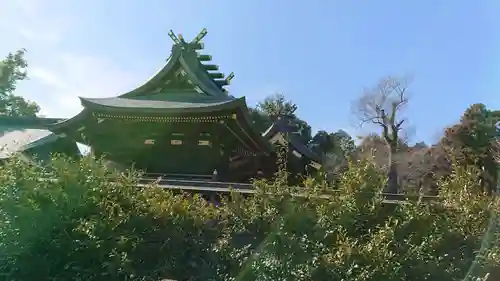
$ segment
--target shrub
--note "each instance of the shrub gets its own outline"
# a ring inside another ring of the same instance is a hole
[[[27,166],[24,162],[13,160],[0,169],[0,202],[2,210],[0,252],[0,271],[4,280],[158,280],[162,277],[182,277],[188,274],[197,274],[212,258],[205,250],[218,236],[218,230],[205,223],[216,215],[216,210],[208,205],[200,198],[190,198],[167,191],[152,188],[136,189],[136,174],[120,175],[106,169],[101,160],[85,157],[80,163],[60,157],[53,160],[49,167]],[[109,176],[117,179],[114,183],[108,181]],[[56,181],[40,180],[40,178],[58,179]],[[203,274],[214,274],[207,270]]]
[[[498,202],[470,187],[478,184],[477,173],[467,167],[453,166],[453,174],[440,182],[440,201],[427,203],[409,200],[404,204],[387,204],[377,194],[385,184],[385,174],[371,162],[350,163],[340,180],[338,192],[328,199],[320,197],[328,187],[308,179],[303,197],[291,196],[298,191],[282,185],[282,181],[256,183],[257,194],[248,198],[234,192],[218,209],[198,197],[175,193],[152,186],[142,189],[136,188],[137,174],[119,174],[106,168],[100,160],[89,157],[78,162],[57,156],[47,167],[31,166],[15,159],[0,168],[0,280],[157,280],[164,278],[180,280],[453,280],[483,276],[499,261],[497,218],[490,214],[498,212]]]

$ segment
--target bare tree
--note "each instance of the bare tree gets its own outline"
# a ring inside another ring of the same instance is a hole
[[[395,77],[389,76],[380,80],[378,84],[373,88],[365,89],[362,96],[352,104],[354,113],[360,120],[360,126],[367,124],[373,124],[379,126],[382,130],[382,136],[386,143],[389,149],[389,157],[388,184],[385,192],[390,193],[397,193],[399,190],[397,161],[395,156],[399,150],[400,144],[403,139],[401,138],[404,119],[399,116],[402,110],[408,102],[408,91],[409,79],[406,77]]]

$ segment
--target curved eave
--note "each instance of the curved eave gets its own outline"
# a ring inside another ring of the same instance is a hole
[[[262,134],[265,138],[270,139],[275,135],[280,132],[285,133],[293,133],[290,126],[289,127],[287,119],[278,119],[277,121],[273,122],[267,130]]]
[[[321,160],[319,156],[313,152],[305,145],[300,141],[297,139],[298,137],[294,135],[289,135],[288,137],[288,141],[285,139],[287,139],[283,134],[285,133],[281,132],[277,132],[270,140],[274,138],[274,137],[278,135],[279,137],[280,143],[283,144],[287,142],[291,145],[292,149],[296,151],[303,156],[307,158],[311,161],[314,162],[321,163]]]
[[[83,109],[82,111],[73,117],[60,122],[48,125],[47,126],[48,129],[52,132],[56,134],[58,134],[65,130],[67,128],[78,126],[88,115],[88,111],[87,109]]]
[[[276,122],[275,122],[263,133],[262,134],[263,137],[267,139],[271,139],[276,133],[278,131]]]
[[[61,139],[61,137],[60,136],[53,133],[43,138],[42,138],[23,146],[21,149],[21,151],[26,151],[32,149],[51,143],[55,142]]]
[[[245,97],[243,97],[239,99],[241,99],[245,102],[242,108],[242,115],[243,121],[247,124],[250,131],[249,133],[254,136],[256,136],[255,138],[259,146],[263,152],[268,153],[274,150],[271,144],[267,139],[263,138],[261,134],[258,131],[253,124],[249,114],[249,110],[247,106]]]
[[[182,53],[181,49],[174,48],[170,58],[168,59],[166,64],[150,78],[146,82],[134,89],[126,93],[119,96],[121,98],[131,98],[137,96],[150,90],[150,85],[156,85],[156,83],[162,80],[165,76],[167,74],[173,69],[176,63],[179,59]]]
[[[82,155],[78,147],[76,142],[68,138],[60,136],[61,135],[52,134],[44,138],[38,140],[27,145],[22,148],[22,152],[33,154],[37,155],[37,149],[39,149],[48,146],[46,145],[50,145],[54,148],[49,151],[49,155],[53,153],[62,153],[68,155],[67,152],[71,156],[81,157]],[[72,149],[69,151],[63,148]],[[62,148],[62,150],[59,149]]]
[[[80,98],[83,106],[88,110],[110,112],[132,112],[153,114],[190,113],[206,113],[231,109],[235,109],[241,107],[245,107],[246,103],[244,98],[233,99],[220,102],[206,103],[192,103],[176,102],[160,101],[138,100],[118,98],[108,98],[96,99]]]
[[[281,119],[273,123],[262,135],[265,139],[269,140],[273,138],[277,133],[283,134],[283,133],[287,134],[291,144],[293,148],[301,154],[316,162],[321,163],[321,157],[320,157],[306,146],[299,138],[296,134],[294,134],[290,128],[286,124],[285,120]]]
[[[298,151],[301,154],[309,158],[309,159],[319,163],[321,162],[321,158],[315,153],[308,148],[305,144],[299,140],[297,135],[293,134],[292,133],[289,137],[292,145],[294,149]]]
[[[48,136],[53,134],[51,132],[45,129],[16,129],[2,135],[0,138],[0,147],[1,145],[0,157],[2,159],[11,157],[14,154],[23,151],[25,146],[31,143],[35,142]]]

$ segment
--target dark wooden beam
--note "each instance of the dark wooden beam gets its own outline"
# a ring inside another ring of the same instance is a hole
[[[198,59],[201,61],[210,61],[212,60],[212,56],[211,55],[199,54],[198,55]]]
[[[210,64],[203,64],[203,68],[208,71],[215,71],[219,70],[219,66],[218,65]]]
[[[217,72],[213,73],[209,73],[209,76],[213,79],[219,79],[224,78],[224,74],[222,73]]]

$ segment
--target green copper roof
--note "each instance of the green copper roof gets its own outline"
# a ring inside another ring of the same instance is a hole
[[[197,53],[204,47],[200,40],[207,34],[204,28],[192,42],[186,42],[181,35],[175,36],[172,31],[168,34],[174,42],[172,52],[164,67],[143,85],[125,94],[110,98],[80,98],[82,105],[90,111],[97,110],[125,111],[130,110],[135,111],[139,110],[143,113],[202,113],[226,109],[230,109],[247,106],[244,98],[237,99],[229,95],[224,88],[234,76],[232,73],[226,77],[221,73],[215,72],[219,67],[215,65],[202,63],[210,60],[211,56]],[[71,123],[67,120],[55,126],[50,126],[51,130]],[[87,114],[83,112],[80,115],[81,119]],[[73,121],[80,118],[73,117]]]
[[[213,72],[218,70],[218,66],[211,64],[206,64],[211,60],[211,56],[199,54],[198,51],[203,50],[203,44],[200,40],[207,34],[206,29],[203,29],[197,37],[190,42],[186,42],[181,35],[175,36],[171,30],[169,35],[174,42],[169,59],[167,61],[166,65],[144,84],[129,92],[120,96],[120,98],[139,99],[154,99],[163,98],[166,100],[174,99],[181,102],[192,102],[204,97],[208,97],[220,101],[230,100],[231,99],[224,87],[229,84],[234,75],[233,73],[227,76],[219,72]]]
[[[169,35],[174,42],[171,55],[164,67],[143,85],[125,94],[110,98],[79,98],[84,108],[79,114],[67,120],[49,126],[51,131],[59,133],[67,133],[79,141],[84,139],[77,137],[84,135],[84,130],[94,130],[84,123],[91,118],[91,124],[100,124],[105,121],[108,112],[115,112],[126,113],[122,116],[133,116],[137,117],[151,114],[177,117],[181,116],[210,114],[225,111],[223,115],[227,117],[231,114],[232,125],[224,124],[229,130],[236,131],[235,135],[248,141],[255,151],[263,151],[267,153],[272,149],[271,145],[256,132],[249,118],[245,98],[235,98],[227,93],[224,87],[229,84],[234,74],[226,76],[214,71],[218,70],[218,66],[205,63],[210,60],[212,56],[199,54],[199,50],[203,49],[203,45],[200,41],[206,33],[205,28],[193,41],[187,42],[180,36],[175,36],[172,31]],[[95,115],[103,117],[94,120]]]
[[[0,159],[8,158],[15,153],[25,150],[27,145],[33,142],[39,141],[41,139],[48,137],[52,134],[49,130],[35,129],[24,129],[22,130],[16,130],[4,132],[0,138]]]
[[[46,128],[51,124],[54,124],[65,119],[30,117],[18,117],[0,116],[0,159],[8,158],[15,153],[24,151],[45,145],[56,141],[61,138],[51,132]]]
[[[234,108],[247,105],[244,98],[234,99],[230,99],[222,101],[207,100],[203,102],[200,101],[196,102],[179,102],[150,100],[143,100],[122,98],[118,97],[119,98],[99,98],[93,99],[85,98],[81,98],[82,105],[87,108],[113,110],[139,110],[142,112],[159,112],[163,113],[176,112],[192,113],[199,112],[210,112],[230,108]]]
[[[312,160],[317,162],[321,162],[321,157],[316,154],[304,143],[300,139],[291,128],[285,119],[279,119],[270,126],[262,135],[262,136],[270,141],[273,141],[273,138],[277,136],[279,138],[275,139],[279,141],[284,141],[290,143],[296,151]]]

